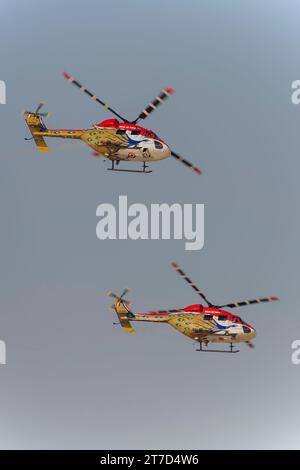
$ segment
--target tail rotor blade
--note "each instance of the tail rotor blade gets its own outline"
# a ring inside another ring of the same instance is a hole
[[[217,307],[220,308],[226,307],[231,308],[235,308],[244,306],[257,304],[261,303],[265,303],[274,301],[278,301],[280,300],[279,298],[275,296],[270,296],[272,297],[267,297],[259,298],[231,303],[219,306]]]
[[[97,96],[82,85],[70,75],[66,72],[63,72],[63,75],[66,80],[73,84],[86,94],[94,101],[95,101],[101,105],[113,114],[120,119],[125,122],[129,122],[119,114],[108,105],[97,97]]]
[[[46,119],[50,117],[51,116],[51,112],[46,112],[44,113],[39,113],[37,114],[41,117],[45,117]]]
[[[112,292],[110,290],[108,293],[107,291],[107,296],[118,299],[120,297],[118,296]]]
[[[213,306],[213,304],[209,302],[207,298],[193,282],[185,273],[179,266],[177,263],[173,262],[172,261],[171,265],[184,280],[193,288],[202,299],[206,302],[208,306]]]
[[[171,151],[171,155],[179,161],[180,161],[185,165],[190,168],[194,171],[199,175],[203,172],[196,166],[190,162],[179,155],[173,151]]]
[[[131,303],[130,301],[123,298],[130,290],[130,289],[125,288],[127,289],[124,289],[123,293],[119,296],[112,292],[111,291],[107,292],[107,296],[111,297],[117,300],[122,300],[123,303],[129,306],[131,305]]]
[[[121,299],[131,290],[129,288],[125,288],[123,292],[120,297]]]
[[[161,105],[168,97],[174,93],[174,89],[170,87],[166,87],[168,88],[164,88],[162,92],[147,106],[133,122],[135,124],[141,119],[146,119],[151,113],[157,109],[157,107]]]
[[[40,102],[37,107],[35,113],[35,114],[39,114],[40,109],[45,105],[45,102],[44,101],[40,101]]]

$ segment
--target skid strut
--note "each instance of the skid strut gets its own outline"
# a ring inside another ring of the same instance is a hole
[[[206,352],[223,353],[237,353],[240,351],[233,348],[237,347],[232,343],[231,342],[228,350],[209,349],[203,349],[203,343],[201,340],[199,344],[199,349],[196,349],[196,351],[202,352]]]
[[[151,171],[146,163],[147,162],[143,162],[142,170],[137,170],[125,169],[115,168],[115,160],[113,160],[111,161],[112,165],[111,168],[107,168],[107,170],[112,171],[121,172],[140,173],[145,173],[145,174],[153,172]],[[117,165],[119,164],[120,160],[117,160]]]

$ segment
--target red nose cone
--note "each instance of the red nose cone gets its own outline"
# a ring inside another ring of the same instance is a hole
[[[63,72],[63,75],[65,79],[70,79],[71,77],[67,72]]]

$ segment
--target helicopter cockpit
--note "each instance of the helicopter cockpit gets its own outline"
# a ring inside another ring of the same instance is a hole
[[[240,317],[236,315],[234,316],[232,316],[232,321],[235,323],[239,323],[243,325],[247,325],[247,323]]]

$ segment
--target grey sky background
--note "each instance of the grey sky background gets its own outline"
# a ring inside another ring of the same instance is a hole
[[[299,140],[300,106],[291,105],[291,81],[300,78],[299,47],[300,4],[296,1],[151,1],[53,1],[49,3],[10,0],[1,2],[0,50],[1,56],[0,78],[7,84],[7,104],[0,107],[1,133],[0,151],[1,285],[0,338],[7,342],[7,365],[0,368],[0,448],[42,448],[299,448],[299,402],[300,366],[291,365],[291,341],[300,338],[299,287]],[[24,109],[34,109],[40,99],[47,100],[47,110],[54,112],[47,125],[54,128],[83,128],[111,116],[63,80],[61,72],[65,69],[120,112],[133,119],[164,86],[173,86],[177,93],[144,123],[156,131],[179,153],[201,166],[204,174],[200,178],[174,160],[153,164],[152,175],[116,174],[106,171],[107,162],[92,158],[85,144],[64,144],[48,139],[52,152],[46,155],[39,154],[33,143],[22,140],[28,133],[19,114]],[[115,325],[105,292],[110,289],[118,293],[129,285],[134,310],[183,306],[199,301],[192,291],[168,266],[175,258],[213,301],[222,303],[265,295],[279,295],[282,302],[240,309],[238,313],[257,329],[256,350],[242,346],[239,355],[196,354],[192,342],[166,325],[137,325],[136,335],[126,335]],[[205,203],[205,247],[199,252],[186,252],[182,241],[99,241],[96,237],[96,206],[102,202],[117,203],[119,194],[127,194],[129,202]]]

